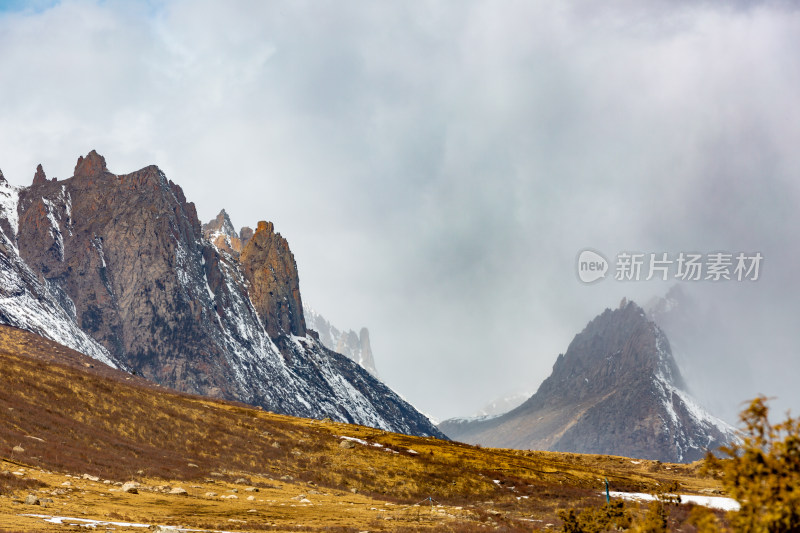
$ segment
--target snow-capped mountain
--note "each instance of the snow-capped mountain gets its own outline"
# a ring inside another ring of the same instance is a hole
[[[479,410],[472,416],[475,418],[499,416],[518,407],[533,395],[529,392],[517,392],[500,397],[488,403]]]
[[[73,177],[61,181],[47,180],[40,165],[31,186],[16,189],[2,181],[0,272],[3,280],[0,304],[0,322],[39,333],[85,353],[178,390],[240,401],[281,413],[362,424],[409,434],[442,436],[429,420],[349,358],[329,350],[306,331],[295,261],[287,243],[271,223],[263,222],[243,241],[231,226],[224,226],[212,243],[205,238],[193,204],[186,201],[182,190],[153,165],[123,176],[109,173],[104,158],[93,151],[78,160]],[[221,239],[225,236],[238,238],[240,242]]]
[[[75,321],[75,308],[68,296],[63,293],[58,285],[50,282],[45,277],[35,274],[19,256],[16,244],[17,220],[17,204],[20,190],[10,185],[0,171],[0,323],[25,329],[81,352],[114,367],[124,366],[114,359],[105,348],[78,327]]]
[[[318,334],[320,342],[327,348],[347,356],[364,368],[374,376],[378,377],[370,342],[369,331],[365,326],[357,333],[353,330],[340,330],[334,326],[323,316],[307,305],[303,305],[303,309],[306,322],[309,328]]]
[[[542,383],[537,392],[520,406],[498,417],[479,419],[454,419],[443,422],[438,427],[453,439],[490,446],[618,455],[674,462],[691,462],[737,437],[734,428],[706,411],[686,392],[683,379],[673,357],[666,335],[635,303],[624,300],[618,309],[605,311],[593,320],[571,342],[566,353],[558,356],[551,375]]]

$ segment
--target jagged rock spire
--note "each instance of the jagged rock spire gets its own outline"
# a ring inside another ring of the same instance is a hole
[[[41,164],[40,163],[37,167],[33,180],[33,186],[45,183],[47,181],[45,173]]]
[[[229,237],[239,238],[239,236],[234,227],[228,214],[225,209],[222,209],[218,215],[211,221],[203,225],[203,232],[209,236],[225,235]]]
[[[94,177],[108,171],[106,164],[105,158],[97,153],[94,149],[85,157],[79,157],[75,167],[74,174],[75,177]]]

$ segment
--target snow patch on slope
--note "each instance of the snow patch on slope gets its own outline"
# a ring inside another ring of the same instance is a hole
[[[8,253],[0,253],[0,323],[35,333],[94,358],[114,368],[119,368],[107,350],[79,328],[73,319],[61,305],[46,283],[41,282],[25,263],[13,252],[5,235],[0,235],[0,249],[4,244]],[[74,310],[74,305],[69,299],[68,303]]]
[[[675,385],[675,376],[669,363],[670,359],[662,333],[658,330],[656,334],[656,347],[658,351],[659,362],[652,381],[656,393],[668,419],[663,421],[665,432],[672,435],[678,449],[679,460],[683,461],[685,453],[692,449],[701,449],[710,447],[716,434],[729,441],[734,441],[738,439],[738,433],[734,427],[703,409],[690,394]],[[700,428],[701,431],[691,435],[685,431],[686,427]],[[705,442],[697,440],[700,435],[705,435]],[[690,419],[687,424],[685,417]]]
[[[18,229],[18,223],[19,221],[17,208],[19,195],[19,188],[11,185],[4,180],[0,180],[0,218],[5,218],[11,229],[12,235],[7,236],[9,240],[16,249],[16,236]]]
[[[119,368],[107,350],[79,328],[75,320],[75,306],[71,299],[53,283],[34,274],[20,256],[15,242],[19,221],[17,207],[20,189],[0,179],[0,220],[6,220],[14,235],[6,236],[0,226],[0,323],[35,333],[87,355],[112,367]],[[45,204],[52,234],[60,245],[59,254],[63,258],[63,239],[51,205]]]

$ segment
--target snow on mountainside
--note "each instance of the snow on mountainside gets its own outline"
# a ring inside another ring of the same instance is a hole
[[[111,356],[107,350],[79,328],[75,322],[75,312],[74,305],[68,296],[56,286],[49,284],[45,278],[35,275],[19,256],[16,244],[17,223],[18,225],[17,204],[19,189],[8,184],[0,171],[0,323],[27,330],[79,351],[115,368],[121,366]]]
[[[247,240],[239,239],[223,212],[220,236],[236,238],[239,242],[220,238],[211,243],[205,238],[193,204],[186,201],[182,190],[153,165],[124,176],[110,173],[103,157],[94,151],[78,160],[73,178],[47,181],[40,167],[32,185],[17,190],[4,184],[2,228],[0,322],[36,332],[104,361],[109,361],[151,380],[182,391],[241,401],[283,414],[356,423],[408,434],[444,437],[423,415],[350,359],[327,349],[305,332],[296,266],[287,242],[267,222],[260,222],[256,232],[242,228]],[[6,222],[18,214],[17,232]],[[16,233],[16,241],[5,236]]]
[[[353,330],[342,331],[335,327],[323,316],[309,306],[304,305],[303,310],[307,326],[318,333],[320,342],[327,348],[348,357],[370,372],[373,376],[378,377],[370,342],[369,332],[367,328],[362,328],[358,334]]]
[[[673,462],[689,462],[702,458],[708,450],[713,450],[738,438],[735,429],[707,412],[686,392],[683,378],[673,357],[666,335],[635,303],[624,300],[618,309],[605,311],[594,319],[572,340],[565,354],[558,355],[551,375],[541,384],[537,392],[520,406],[500,416],[478,419],[451,419],[440,424],[439,428],[452,438],[488,446],[618,455]]]

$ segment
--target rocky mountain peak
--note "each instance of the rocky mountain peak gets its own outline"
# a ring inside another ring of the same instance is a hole
[[[207,223],[203,225],[202,230],[204,237],[220,250],[224,251],[237,258],[244,247],[244,242],[236,231],[227,212],[223,208],[216,217]]]
[[[85,157],[81,156],[79,157],[74,170],[74,177],[95,177],[108,171],[106,164],[105,158],[97,153],[94,149]]]
[[[595,318],[573,339],[565,353],[558,356],[551,373],[534,395],[517,408],[495,419],[471,421],[457,420],[445,422],[439,427],[452,438],[494,446],[545,449],[568,452],[612,454],[675,462],[689,462],[703,457],[706,451],[727,443],[734,437],[733,428],[705,411],[686,391],[683,379],[673,356],[667,337],[636,303],[624,299],[616,310],[607,309]]]
[[[41,164],[39,164],[36,169],[32,184],[34,185],[39,185],[47,182],[45,173]]]
[[[214,219],[203,225],[203,233],[225,235],[231,237],[238,238],[239,236],[234,227],[227,212],[223,208],[218,215]]]
[[[4,176],[2,172],[2,170],[0,170],[0,183],[7,183],[7,181]]]
[[[360,357],[359,362],[362,366],[370,371],[373,375],[377,375],[373,354],[371,348],[369,331],[366,327],[362,327],[359,333]]]
[[[255,233],[258,234],[270,234],[274,233],[274,226],[272,222],[264,221],[259,221]]]
[[[659,372],[671,378],[676,386],[683,387],[683,380],[671,354],[668,340],[658,326],[647,317],[643,309],[633,302],[624,299],[616,310],[607,309],[593,320],[573,339],[564,355],[558,358],[551,376],[542,384],[541,393],[563,399],[570,396],[580,396],[587,393],[597,393],[625,385],[627,381],[640,375]]]
[[[257,312],[270,336],[285,334],[305,336],[306,328],[299,286],[299,279],[295,260],[286,240],[279,234],[274,232],[273,222],[259,221],[255,232],[242,251],[239,258],[245,277],[250,284],[250,295]]]
[[[306,329],[299,287],[299,281],[295,260],[287,242],[279,233],[275,233],[273,222],[259,221],[255,233],[248,227],[242,228],[242,239],[237,233],[224,208],[216,218],[203,226],[203,234],[217,249],[226,252],[239,261],[245,278],[250,283],[250,295],[257,312],[270,336],[289,334],[305,337]]]

